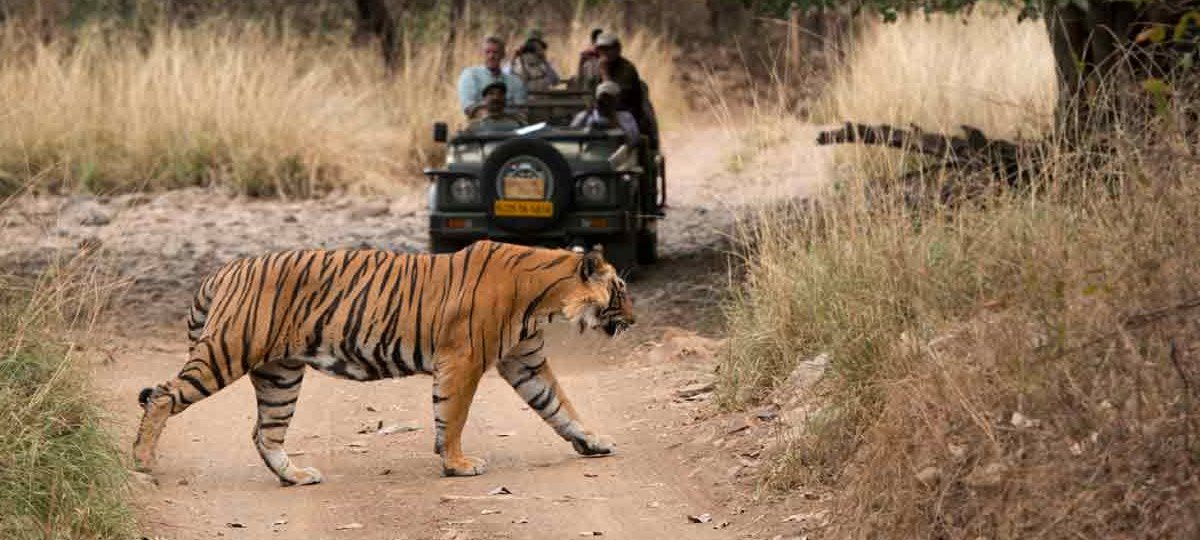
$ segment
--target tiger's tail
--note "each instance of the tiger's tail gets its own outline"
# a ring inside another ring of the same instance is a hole
[[[218,280],[213,278],[218,274],[213,274],[204,280],[194,297],[189,311],[188,326],[188,336],[191,341],[197,341],[202,334],[208,318],[209,310],[212,302],[214,289]]]

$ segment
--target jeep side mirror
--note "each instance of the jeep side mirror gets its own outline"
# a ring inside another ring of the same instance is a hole
[[[448,125],[444,122],[435,122],[433,125],[433,140],[438,143],[445,143],[448,139]]]

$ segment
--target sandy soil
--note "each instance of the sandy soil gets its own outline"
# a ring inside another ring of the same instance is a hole
[[[712,380],[714,342],[695,333],[714,334],[719,318],[720,291],[727,283],[724,249],[737,210],[804,195],[820,180],[826,156],[810,146],[806,130],[735,175],[726,169],[727,150],[738,139],[716,128],[669,136],[666,143],[671,162],[670,216],[661,229],[663,261],[631,286],[642,324],[617,340],[560,331],[552,336],[550,358],[567,392],[594,429],[613,438],[619,446],[616,457],[581,459],[531,412],[499,377],[491,373],[481,385],[466,431],[466,450],[489,460],[490,472],[475,478],[443,478],[433,447],[429,378],[357,383],[314,374],[307,377],[286,446],[300,465],[319,467],[327,479],[323,485],[282,488],[259,460],[249,439],[255,407],[250,384],[239,382],[169,421],[161,442],[159,466],[135,490],[145,536],[171,539],[226,538],[402,539],[569,538],[589,534],[615,538],[769,538],[801,534],[812,528],[799,517],[821,498],[755,499],[754,478],[771,422],[751,415],[715,415],[703,394],[685,400],[679,390]],[[384,201],[342,196],[295,202],[242,200],[199,189],[158,195],[103,198],[42,198],[11,201],[0,216],[0,268],[31,269],[85,244],[98,245],[130,284],[115,321],[89,351],[90,366],[124,445],[128,444],[140,415],[137,391],[173,375],[185,360],[186,348],[182,320],[190,293],[201,276],[229,258],[291,247],[363,245],[414,251],[424,245],[424,201],[419,192]],[[418,429],[384,435],[375,433],[379,426],[407,425]],[[502,486],[512,495],[488,495]]]

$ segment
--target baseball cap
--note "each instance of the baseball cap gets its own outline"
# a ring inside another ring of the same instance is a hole
[[[487,94],[490,90],[495,89],[499,89],[507,93],[507,86],[504,82],[500,81],[494,81],[483,88],[481,92],[481,96]]]
[[[597,86],[596,91],[596,97],[598,98],[602,95],[607,94],[615,97],[619,96],[621,90],[618,83],[611,81],[604,81]]]
[[[597,47],[603,47],[616,46],[620,44],[620,40],[615,33],[606,32],[599,35],[596,40],[595,45]]]

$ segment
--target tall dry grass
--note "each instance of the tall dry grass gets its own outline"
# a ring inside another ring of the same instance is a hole
[[[964,124],[979,128],[992,137],[1036,137],[1048,133],[1052,125],[1056,95],[1054,59],[1044,25],[1038,21],[1018,22],[1012,13],[981,5],[969,15],[906,16],[894,23],[864,22],[842,64],[834,67],[831,84],[816,108],[817,117],[830,122],[855,121],[871,123],[916,124],[929,131],[952,132]]]
[[[467,36],[448,54],[440,40],[403,43],[403,65],[392,78],[385,75],[375,49],[352,47],[349,34],[310,35],[263,23],[213,20],[185,28],[159,24],[145,33],[97,24],[83,28],[71,39],[60,39],[46,45],[16,25],[0,26],[0,106],[7,129],[0,133],[0,191],[12,191],[31,182],[38,188],[98,192],[172,188],[185,185],[223,185],[254,195],[306,196],[340,186],[383,190],[419,176],[420,167],[439,157],[429,132],[432,121],[459,119],[453,88],[460,68],[480,62],[480,36]],[[670,43],[643,31],[628,39],[627,55],[640,65],[669,122],[677,113]],[[559,55],[586,42],[584,28],[568,36],[548,36]]]
[[[722,360],[720,394],[725,406],[738,407],[790,389],[779,386],[799,361],[826,352],[833,358],[814,412],[793,429],[766,482],[780,488],[822,481],[835,487],[830,538],[1192,538],[1200,533],[1200,373],[1200,265],[1200,191],[1191,179],[1200,174],[1200,160],[1176,143],[1182,137],[1168,121],[1128,121],[1118,118],[1101,145],[1048,143],[1028,168],[1029,185],[1013,190],[998,179],[987,197],[950,206],[874,189],[869,154],[845,160],[838,183],[815,207],[777,209],[756,217],[745,232],[747,273],[728,304],[729,354]],[[864,120],[876,103],[947,103],[964,94],[944,85],[901,85],[909,94],[875,101],[872,94],[892,92],[895,75],[927,69],[924,57],[887,74],[859,61],[881,42],[867,37],[839,68],[838,80],[857,80],[856,86],[834,85],[832,102],[865,104],[840,113]],[[969,108],[980,127],[1011,134],[1029,125],[1002,100],[991,100],[988,112]],[[874,119],[896,123],[922,119],[926,126],[962,124],[957,104]],[[911,27],[906,39],[917,49],[926,40],[945,44],[949,29],[935,22]],[[1008,21],[971,20],[966,31],[1000,36],[990,23],[1012,28]],[[1173,114],[1197,106],[1194,96],[1178,96]],[[940,60],[947,65],[970,65],[947,47]],[[1034,60],[1011,56],[1007,62],[1027,66]],[[947,173],[943,182],[964,182],[964,177]],[[1020,69],[999,67],[1016,78]],[[1051,86],[1047,79],[1026,88]]]

